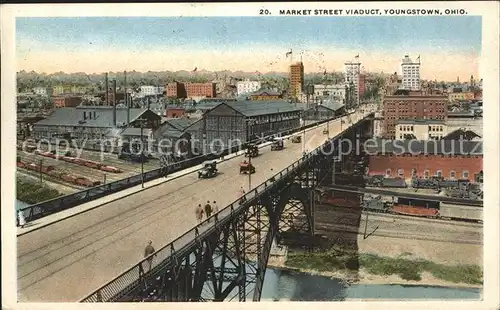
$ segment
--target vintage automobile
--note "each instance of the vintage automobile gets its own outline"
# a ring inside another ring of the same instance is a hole
[[[291,141],[293,142],[291,143],[301,143],[301,136],[300,136],[296,135],[298,136],[293,136]]]
[[[244,161],[240,163],[240,174],[244,173],[247,174],[251,174],[255,173],[255,167],[250,163],[246,161]]]
[[[245,155],[245,157],[257,157],[259,154],[259,150],[257,146],[255,145],[249,145],[246,150]]]
[[[198,171],[198,177],[201,178],[210,178],[214,177],[217,173],[218,169],[217,171],[216,165],[217,167],[217,162],[215,161],[206,161],[203,163],[203,167],[202,169]]]
[[[284,146],[283,140],[274,140],[271,146],[271,151],[283,150]]]

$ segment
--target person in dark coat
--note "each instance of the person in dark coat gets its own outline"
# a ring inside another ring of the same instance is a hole
[[[205,213],[208,220],[210,219],[212,212],[212,208],[210,204],[210,201],[207,201],[207,202],[204,209],[205,209]]]

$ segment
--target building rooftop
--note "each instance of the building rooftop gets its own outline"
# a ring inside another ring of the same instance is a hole
[[[365,150],[369,155],[382,154],[401,154],[408,153],[416,155],[418,154],[439,155],[483,155],[483,146],[482,141],[473,141],[443,140],[385,140],[379,139],[365,145]]]
[[[247,100],[243,101],[239,101],[233,102],[226,104],[248,117],[261,115],[283,113],[291,112],[296,111],[301,111],[302,109],[294,104],[284,100],[278,101],[252,101]]]
[[[162,125],[161,129],[160,130],[160,135],[165,137],[169,137],[180,138],[185,132],[185,130],[196,122],[200,120],[196,119],[180,118],[170,118],[172,119],[167,119]]]
[[[130,127],[122,130],[120,134],[122,135],[135,136],[141,136],[141,128],[138,128]],[[143,128],[142,131],[142,136],[144,136],[146,137],[150,135],[152,131],[152,130],[147,128]]]
[[[34,125],[65,126],[101,127],[114,127],[113,120],[113,107],[68,107],[66,108],[58,108],[50,115],[45,119],[38,122]],[[116,108],[116,120],[117,126],[120,124],[125,124],[127,120],[127,109],[122,109]],[[149,109],[130,109],[130,121],[133,121]],[[83,114],[85,111],[87,115],[87,119],[84,120]],[[95,112],[96,116],[94,119],[94,113]]]
[[[326,101],[320,106],[324,106],[324,107],[334,111],[336,111],[344,107],[345,105],[344,103],[328,101]]]
[[[272,90],[266,89],[263,89],[256,91],[248,95],[251,96],[260,96],[265,95],[274,96],[278,96],[282,95],[278,92]]]
[[[429,124],[429,125],[433,124],[444,125],[446,121],[442,120],[423,119],[416,119],[414,120],[410,119],[406,119],[404,120],[396,120],[395,124],[412,124],[416,125],[417,124],[424,125]]]
[[[474,117],[475,114],[474,111],[469,110],[469,111],[460,110],[458,111],[448,111],[448,117]]]
[[[481,136],[470,130],[458,129],[446,135],[443,139],[448,140],[462,140],[460,139],[467,140],[473,140],[477,138],[481,138]]]

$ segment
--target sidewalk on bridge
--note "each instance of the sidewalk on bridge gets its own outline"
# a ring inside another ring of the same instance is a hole
[[[17,236],[23,235],[63,220],[70,217],[86,212],[104,205],[126,197],[142,191],[176,179],[195,172],[201,169],[201,164],[193,167],[189,168],[173,173],[165,178],[160,178],[153,180],[144,183],[144,189],[141,184],[106,196],[74,207],[60,212],[55,213],[28,223],[24,228],[17,227]],[[218,163],[232,159],[239,156],[243,155],[245,151],[241,151],[225,156],[223,160],[217,160]],[[272,144],[270,141],[257,146],[263,148]],[[284,137],[286,140],[297,133]],[[305,130],[306,132],[317,128],[313,127]]]

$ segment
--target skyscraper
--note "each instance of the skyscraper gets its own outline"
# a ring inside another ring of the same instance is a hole
[[[360,93],[359,89],[360,75],[360,69],[361,63],[359,62],[350,62],[350,61],[345,63],[345,84],[347,85],[354,84],[354,94],[353,103],[355,104],[359,104],[359,99]]]
[[[302,62],[298,62],[295,64],[290,65],[290,96],[296,98],[298,98],[301,93],[303,92],[304,88],[304,67]]]
[[[417,62],[413,62],[406,54],[401,64],[402,68],[402,89],[418,91],[421,88],[420,83],[420,55],[417,59]]]

